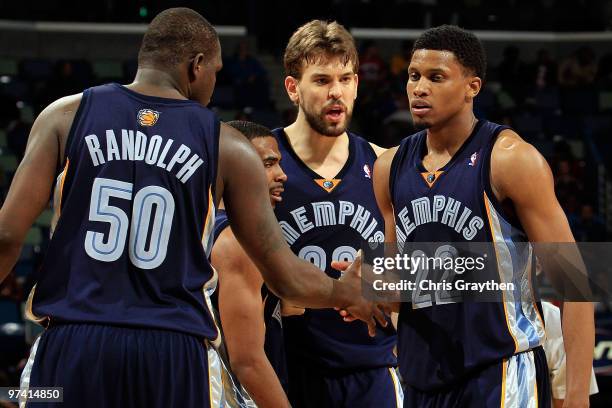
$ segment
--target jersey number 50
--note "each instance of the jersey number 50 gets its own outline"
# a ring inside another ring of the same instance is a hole
[[[129,260],[137,267],[143,269],[152,269],[160,266],[166,257],[167,249],[175,206],[174,199],[168,190],[159,186],[146,186],[134,194],[131,218],[120,208],[109,203],[111,197],[128,200],[132,200],[133,184],[112,179],[102,178],[96,178],[93,184],[89,214],[89,221],[105,222],[109,224],[108,238],[105,243],[105,233],[87,230],[85,241],[85,250],[89,256],[99,261],[112,262],[120,258],[124,251],[129,228]],[[153,209],[156,205],[155,215],[152,219]]]

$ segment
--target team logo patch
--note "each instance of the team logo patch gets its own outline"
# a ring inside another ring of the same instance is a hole
[[[478,153],[476,152],[471,155],[470,160],[469,166],[474,166],[478,157]]]
[[[363,168],[365,175],[366,178],[371,179],[371,170],[370,168],[366,163],[363,167]]]
[[[161,113],[150,109],[141,109],[137,115],[138,123],[142,126],[147,126],[149,127],[155,125]]]
[[[341,179],[314,179],[314,180],[318,185],[329,193],[335,189],[341,181]]]

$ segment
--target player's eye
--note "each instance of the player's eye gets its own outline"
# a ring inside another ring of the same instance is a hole
[[[443,80],[443,76],[439,74],[436,74],[432,76],[431,79],[434,82],[439,82]]]
[[[417,81],[420,77],[419,73],[413,72],[409,74],[409,80],[413,81]]]

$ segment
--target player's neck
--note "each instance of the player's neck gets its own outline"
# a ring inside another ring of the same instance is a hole
[[[471,110],[469,114],[466,114],[451,120],[439,128],[434,127],[427,129],[427,144],[428,152],[436,154],[442,154],[447,153],[452,156],[470,136],[477,122],[477,120]]]
[[[348,136],[346,132],[337,137],[325,136],[312,129],[305,119],[298,117],[298,120],[291,125],[284,129],[286,133],[293,149],[300,158],[306,163],[324,163],[328,158],[337,160],[338,158],[333,156],[339,155],[348,157]]]
[[[171,73],[153,68],[139,68],[136,74],[134,81],[126,87],[136,92],[146,95],[153,96],[176,99],[186,99],[187,90],[180,83]]]

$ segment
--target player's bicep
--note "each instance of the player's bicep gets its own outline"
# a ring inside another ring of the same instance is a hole
[[[235,361],[240,361],[246,358],[255,350],[262,350],[265,339],[265,330],[263,320],[263,306],[261,298],[261,291],[262,279],[257,269],[233,237],[230,231],[226,230],[215,245],[212,256],[212,261],[219,274],[219,311],[230,358]]]
[[[374,164],[373,175],[373,186],[377,204],[384,218],[385,224],[385,241],[390,242],[394,242],[396,239],[395,228],[395,222],[389,186],[390,174],[390,169],[393,158],[397,150],[396,148],[387,150],[382,156],[380,156]]]
[[[21,241],[36,218],[44,208],[48,205],[59,159],[59,133],[56,116],[62,114],[58,110],[50,107],[37,118],[32,127],[24,157],[19,165],[15,174],[5,201],[0,212],[0,227],[4,232],[12,235],[14,239]]]
[[[553,175],[548,164],[544,158],[534,147],[519,139],[509,141],[505,147],[503,143],[497,143],[494,149],[492,157],[491,179],[494,187],[503,197],[511,200],[519,219],[531,242],[564,242],[573,241],[573,237],[566,217],[555,195]]]

